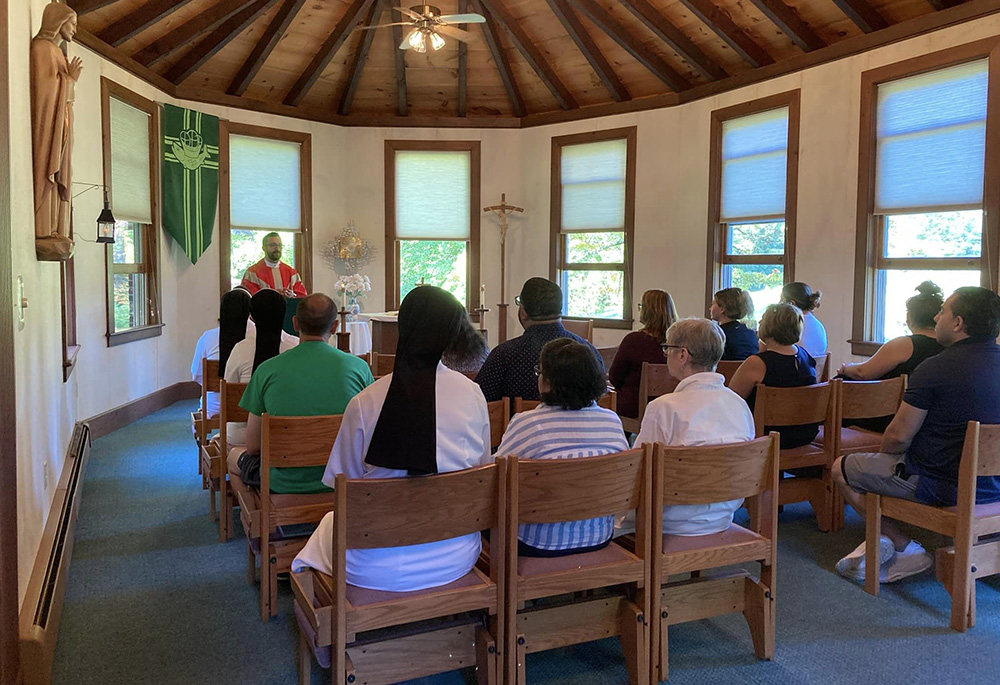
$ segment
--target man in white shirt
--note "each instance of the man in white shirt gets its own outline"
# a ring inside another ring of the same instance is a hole
[[[671,375],[680,381],[674,392],[657,398],[647,406],[635,445],[657,442],[672,446],[714,445],[750,441],[755,437],[754,421],[746,402],[736,393],[725,387],[723,376],[714,372],[724,350],[725,336],[718,324],[708,319],[690,318],[676,322],[669,328],[663,347]],[[734,513],[742,503],[742,499],[717,503],[668,506],[663,509],[663,534],[691,536],[712,534],[726,530],[732,522]]]

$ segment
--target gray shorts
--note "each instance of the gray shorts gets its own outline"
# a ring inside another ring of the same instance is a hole
[[[903,468],[904,456],[881,453],[856,453],[845,456],[841,462],[843,478],[851,488],[862,493],[869,492],[904,499],[917,501],[915,495],[919,476],[915,474],[907,474]]]

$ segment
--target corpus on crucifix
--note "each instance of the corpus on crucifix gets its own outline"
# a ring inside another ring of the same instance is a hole
[[[500,204],[486,207],[482,210],[498,217],[500,230],[501,274],[500,298],[502,302],[498,304],[499,321],[498,342],[506,342],[507,311],[505,270],[506,246],[506,236],[508,229],[508,215],[515,212],[523,213],[525,209],[506,203],[506,193],[502,193]]]

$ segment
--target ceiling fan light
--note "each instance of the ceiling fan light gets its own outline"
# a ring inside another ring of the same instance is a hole
[[[435,51],[442,49],[446,43],[442,36],[435,32],[430,32],[430,41],[432,49]]]
[[[407,39],[411,48],[417,52],[424,53],[427,51],[427,47],[423,31],[419,28],[415,28],[409,34]]]

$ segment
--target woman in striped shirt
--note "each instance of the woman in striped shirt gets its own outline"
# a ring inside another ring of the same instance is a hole
[[[598,406],[595,401],[607,390],[603,372],[593,351],[587,346],[566,338],[549,341],[541,351],[539,365],[535,366],[542,403],[533,410],[517,414],[511,419],[497,452],[498,456],[516,455],[520,459],[562,459],[597,456],[628,450],[620,418],[616,413]],[[614,516],[547,524],[521,524],[518,531],[518,553],[522,556],[551,557],[597,550],[609,544],[614,530]]]

